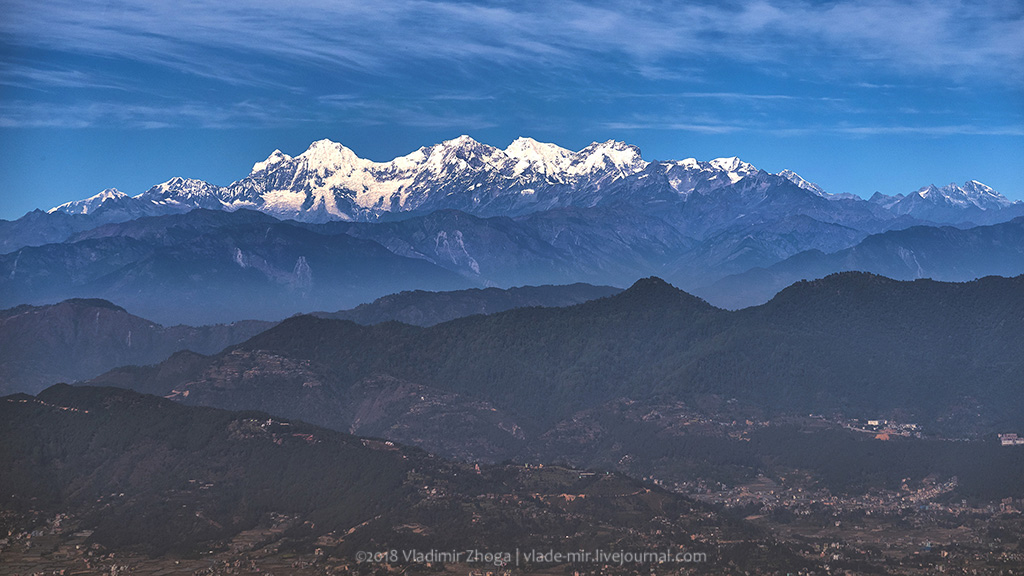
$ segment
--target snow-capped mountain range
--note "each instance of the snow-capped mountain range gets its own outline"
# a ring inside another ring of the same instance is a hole
[[[382,163],[363,159],[341,144],[327,140],[316,141],[304,152],[294,158],[276,149],[266,160],[255,163],[249,176],[224,187],[193,179],[174,178],[133,197],[111,188],[87,199],[65,203],[48,211],[72,214],[96,214],[101,210],[129,218],[182,212],[197,208],[228,210],[251,208],[279,217],[304,221],[375,221],[388,212],[427,212],[448,207],[483,216],[516,215],[569,206],[588,207],[623,200],[615,194],[617,188],[633,189],[652,173],[663,177],[680,201],[696,192],[705,194],[763,172],[738,158],[720,158],[705,162],[690,158],[678,161],[648,162],[643,159],[638,148],[619,141],[596,142],[577,152],[528,138],[519,138],[503,150],[463,136]],[[850,199],[851,194],[832,195],[787,169],[775,175],[802,189],[825,199]],[[1009,201],[983,185],[955,189],[957,196],[983,195],[994,200],[983,206],[1007,206]],[[929,192],[929,197],[947,195],[948,187]],[[892,206],[902,198],[893,196]]]
[[[193,179],[175,178],[132,197],[116,190],[106,190],[86,200],[66,203],[49,211],[76,214],[94,213],[103,206],[125,210],[133,202],[138,210],[157,214],[201,208],[232,210],[249,207],[280,217],[306,221],[364,221],[377,219],[382,213],[458,207],[474,213],[528,212],[571,202],[571,194],[595,191],[610,183],[647,167],[637,148],[618,142],[595,143],[578,152],[520,137],[503,151],[462,136],[386,162],[376,162],[361,158],[343,145],[327,140],[315,141],[305,152],[293,158],[276,149],[266,160],[256,163],[248,176],[224,188]]]
[[[886,207],[893,207],[898,206],[897,211],[906,212],[915,202],[928,201],[937,205],[942,205],[950,207],[976,207],[983,210],[1004,208],[1012,204],[1010,200],[986,185],[974,180],[966,182],[962,188],[955,183],[940,187],[932,185],[924,187],[913,193],[908,195],[899,194],[890,196],[876,192],[870,200]]]
[[[92,197],[51,208],[50,213],[93,215],[100,221],[122,221],[148,215],[182,213],[197,208],[222,210],[253,209],[281,218],[310,222],[343,221],[374,221],[393,213],[426,213],[440,209],[455,209],[479,216],[517,216],[558,208],[626,204],[636,208],[653,202],[685,203],[695,194],[706,196],[730,188],[745,198],[756,189],[758,202],[778,189],[793,185],[813,198],[850,203],[880,219],[908,216],[926,221],[957,223],[978,218],[979,212],[993,212],[1017,205],[982,183],[971,181],[961,187],[954,184],[940,188],[929,186],[909,195],[886,196],[878,193],[867,202],[851,194],[831,194],[788,169],[773,175],[735,157],[709,160],[645,161],[637,147],[618,141],[596,142],[577,152],[528,138],[519,138],[504,149],[482,144],[464,135],[382,163],[362,158],[341,144],[327,140],[317,141],[295,158],[276,149],[266,160],[255,163],[249,176],[224,187],[193,179],[174,178],[133,197],[111,188]],[[842,216],[825,219],[843,223]]]

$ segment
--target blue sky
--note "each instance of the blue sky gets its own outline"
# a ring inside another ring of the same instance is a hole
[[[293,156],[321,137],[342,142],[362,156],[382,161],[464,133],[501,148],[522,134],[577,150],[594,140],[621,139],[640,147],[647,160],[736,156],[772,172],[790,168],[834,193],[909,192],[927,184],[978,179],[1013,199],[1024,199],[1024,8],[1021,1],[770,0],[754,2],[491,2],[394,0],[389,2],[236,0],[58,1],[0,0],[0,153],[0,218],[8,218],[115,187],[133,195],[174,176],[194,177],[223,185],[246,176],[252,164],[279,148]]]

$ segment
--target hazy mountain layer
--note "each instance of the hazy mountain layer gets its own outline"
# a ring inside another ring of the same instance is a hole
[[[104,300],[76,299],[45,306],[23,305],[0,312],[0,393],[24,392],[33,394],[52,384],[90,379],[119,366],[156,364],[182,349],[201,354],[214,354],[226,347],[241,342],[274,325],[264,321],[241,321],[228,324],[194,327],[182,325],[166,327],[130,314],[122,308]],[[412,291],[389,295],[349,310],[318,313],[320,317],[350,319],[363,325],[397,320],[410,324],[430,325],[468,315],[493,313],[515,308],[537,306],[550,307],[567,306],[614,294],[621,290],[614,288],[577,284],[566,286],[521,287],[505,290],[494,288],[447,292]]]
[[[812,413],[899,419],[954,434],[985,433],[1024,425],[1019,375],[1024,367],[1019,351],[1024,345],[1024,278],[988,278],[960,285],[929,281],[899,282],[871,275],[848,273],[787,288],[766,305],[734,312],[717,309],[656,279],[645,280],[617,295],[563,309],[526,309],[460,319],[426,328],[389,323],[366,327],[349,322],[305,317],[292,318],[242,344],[210,357],[177,357],[160,366],[113,371],[93,381],[174,396],[184,402],[233,408],[273,409],[282,414],[344,430],[364,430],[467,458],[495,459],[537,451],[537,441],[576,421],[577,415],[621,398],[652,407],[680,402],[692,408],[734,399],[741,417]],[[569,455],[579,448],[555,442],[546,456]]]
[[[185,349],[204,354],[213,354],[230,345],[243,341],[273,325],[262,321],[243,321],[230,324],[195,327],[181,325],[166,327],[130,314],[122,308],[104,300],[68,300],[55,305],[41,306],[23,305],[0,312],[0,393],[25,392],[34,394],[51,384],[89,379],[118,366],[153,364],[164,360],[174,352]]]
[[[0,257],[0,306],[49,303],[73,297],[102,298],[115,301],[138,314],[162,323],[206,324],[251,318],[274,320],[299,312],[350,307],[387,294],[409,289],[440,290],[466,288],[477,283],[423,260],[396,255],[377,243],[340,233],[325,235],[251,211],[227,212],[197,211],[188,214],[150,218],[104,226],[82,234],[70,242],[27,248]]]
[[[765,302],[781,289],[799,280],[821,278],[833,273],[852,270],[869,272],[901,280],[931,278],[936,280],[962,282],[991,275],[1014,276],[1024,273],[1024,217],[1000,224],[963,229],[948,227],[916,227],[869,236],[853,247],[828,253],[817,250],[802,252],[766,268],[755,267],[742,273],[726,277],[707,287],[696,289],[696,293],[724,307],[740,308]]]
[[[286,223],[254,211],[227,212],[203,210],[172,216],[143,218],[77,233],[66,242],[22,249],[0,257],[0,305],[43,304],[70,298],[105,298],[163,323],[205,324],[253,318],[275,320],[300,312],[346,308],[406,289],[445,290],[486,286],[508,287],[529,284],[609,283],[624,286],[652,273],[663,276],[717,305],[732,308],[762,303],[787,284],[844,270],[865,270],[903,279],[932,276],[944,280],[965,281],[992,274],[1011,276],[1023,273],[1021,221],[970,229],[918,227],[868,237],[863,231],[801,215],[783,217],[776,221],[738,223],[700,242],[685,236],[659,216],[622,208],[557,209],[516,218],[483,218],[456,211],[440,211],[390,223]]]

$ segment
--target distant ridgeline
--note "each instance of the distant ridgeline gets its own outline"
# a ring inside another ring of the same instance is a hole
[[[459,458],[498,461],[507,458],[565,459],[581,465],[605,464],[613,453],[650,466],[682,462],[675,423],[710,417],[719,420],[770,420],[814,413],[846,418],[881,418],[918,424],[930,435],[995,439],[994,433],[1024,430],[1024,397],[1020,393],[1024,356],[1024,277],[993,277],[962,284],[927,281],[902,282],[862,273],[846,273],[790,286],[765,305],[733,312],[718,309],[655,278],[644,279],[620,294],[565,308],[525,308],[484,316],[467,317],[424,328],[391,322],[370,326],[309,316],[295,317],[214,356],[180,354],[155,367],[117,369],[91,381],[170,396],[184,403],[236,409],[258,409],[346,431],[386,437]]]

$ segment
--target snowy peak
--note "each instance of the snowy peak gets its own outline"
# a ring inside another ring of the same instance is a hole
[[[759,170],[752,165],[742,161],[737,158],[720,158],[708,161],[699,161],[692,157],[681,160],[660,161],[659,163],[666,169],[677,168],[694,171],[706,171],[722,173],[736,172],[746,174],[755,173]]]
[[[453,139],[441,142],[445,147],[454,148],[472,148],[482,145],[478,141],[467,135],[463,134]]]
[[[295,159],[305,163],[307,169],[322,176],[326,174],[343,170],[352,170],[370,162],[358,157],[353,151],[341,144],[327,139],[323,139],[312,143],[308,149]]]
[[[512,158],[537,158],[566,157],[570,156],[574,153],[569,150],[552,143],[544,143],[528,137],[518,137],[503,151]]]
[[[116,202],[130,197],[128,195],[114,188],[108,188],[89,198],[65,203],[50,209],[47,213],[63,212],[69,214],[88,214],[93,213],[105,203],[109,201]]]
[[[218,199],[220,188],[204,181],[190,178],[175,177],[165,182],[155,186],[134,198],[138,199],[158,201],[185,202],[193,200]]]
[[[785,169],[777,174],[777,175],[785,178],[802,189],[809,191],[819,196],[826,197],[827,195],[825,191],[815,183],[809,182],[794,172],[788,169]]]
[[[488,161],[499,150],[494,147],[480,143],[465,134],[457,138],[445,141],[428,149],[427,156],[427,164],[433,168],[446,167],[477,166],[481,163]]]
[[[728,157],[726,158],[717,158],[712,160],[707,163],[718,170],[725,172],[729,175],[730,180],[734,183],[746,176],[757,173],[758,169],[752,165],[742,161],[737,157]]]
[[[575,154],[571,151],[553,144],[539,142],[531,138],[519,137],[504,150],[505,154],[515,162],[514,169],[514,176],[519,176],[528,169],[532,169],[541,174],[548,175],[554,175],[565,170]]]
[[[679,161],[664,163],[663,164],[667,166],[673,165],[681,167],[685,169],[692,170],[698,170],[702,169],[704,163],[702,163],[691,157]]]
[[[990,187],[976,180],[970,180],[964,184],[962,189],[966,192],[976,194],[991,195],[996,196],[1001,198],[1005,198]]]
[[[617,178],[641,171],[649,164],[642,159],[640,150],[638,147],[614,140],[609,140],[601,143],[593,142],[575,155],[569,167],[570,175],[587,175],[595,172],[608,170],[614,172]]]
[[[275,149],[273,153],[264,161],[255,163],[250,173],[265,171],[274,166],[292,160],[292,157],[282,153],[280,149]]]
[[[444,141],[436,145],[426,148],[429,152],[428,156],[431,155],[439,154],[445,157],[457,157],[465,159],[475,154],[486,155],[492,154],[497,148],[481,143],[466,135],[462,135],[456,138]]]
[[[401,173],[412,178],[421,173],[429,174],[434,178],[464,171],[476,171],[494,163],[495,153],[500,152],[497,148],[480,143],[468,136],[462,135],[457,138],[445,141],[431,146],[423,147],[412,153],[385,163],[374,164],[374,168],[389,174]]]
[[[983,210],[1003,208],[1012,205],[1011,201],[988,186],[972,179],[960,187],[955,182],[941,188],[931,185],[921,188],[912,195],[935,204],[963,207],[976,207]]]
[[[751,165],[741,161],[738,157],[726,157],[722,158],[717,158],[709,161],[710,165],[717,169],[729,172],[737,171],[744,167],[752,167]]]
[[[990,187],[982,183],[975,180],[970,180],[965,183],[961,190],[969,197],[975,199],[976,203],[980,205],[989,205],[1001,208],[1015,204],[1010,200]]]
[[[127,197],[128,195],[120,191],[115,188],[108,188],[93,196],[90,200],[98,200],[101,202],[110,199],[114,199]]]
[[[961,187],[954,183],[941,187],[928,185],[906,195],[898,194],[891,196],[877,192],[868,200],[898,216],[907,215],[928,221],[944,223],[973,222],[989,222],[1003,214],[1011,215],[1011,212],[1001,213],[1001,210],[1010,208],[1015,215],[1024,211],[1024,203],[1011,201],[988,186],[972,179]]]

